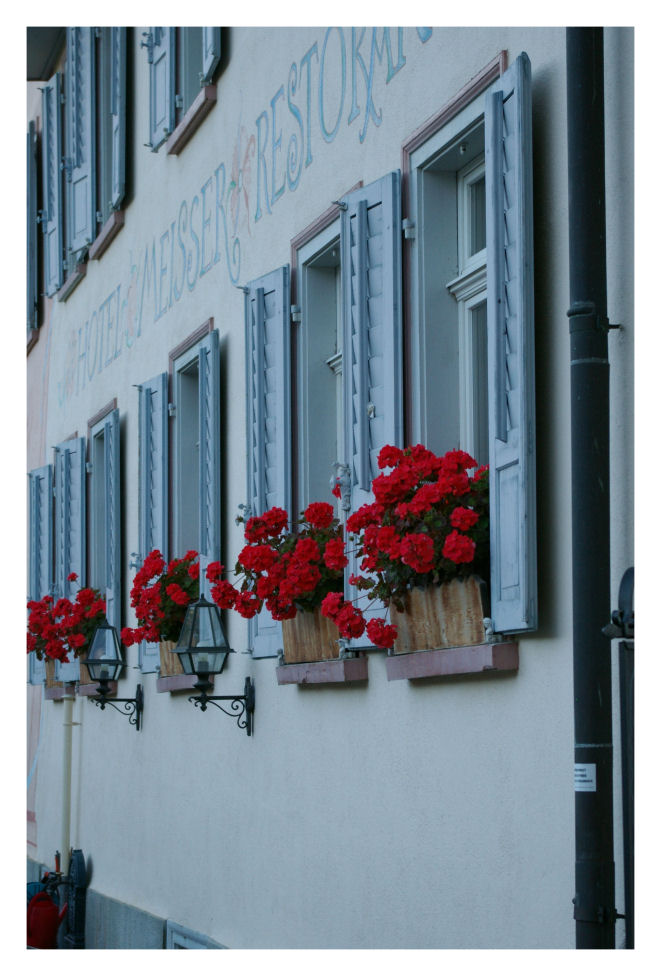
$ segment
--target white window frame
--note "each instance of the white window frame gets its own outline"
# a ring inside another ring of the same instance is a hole
[[[344,412],[342,366],[343,323],[341,277],[340,220],[339,216],[297,249],[296,256],[300,322],[296,327],[296,345],[297,451],[296,467],[298,508],[302,510],[309,502],[330,497],[330,481],[335,471],[335,462],[344,458]],[[320,318],[320,309],[325,308],[313,293],[310,276],[320,269],[314,267],[332,248],[337,251],[333,285],[327,284],[334,294],[335,310],[335,351],[327,350],[328,355],[315,355],[315,346],[320,333],[330,334],[330,316],[325,314],[323,323]],[[324,460],[314,456],[311,448],[315,445],[323,449],[324,440],[313,438],[312,404],[310,394],[312,387],[318,392],[322,390],[326,401],[335,400],[335,438],[336,450]]]
[[[169,408],[173,419],[171,435],[172,490],[171,507],[172,517],[171,552],[180,558],[189,549],[199,550],[200,542],[199,537],[200,505],[198,476],[200,439],[198,402],[199,396],[199,353],[201,342],[197,342],[173,360],[172,373],[172,400]],[[194,487],[196,495],[193,514],[183,512],[182,507],[184,483]],[[182,426],[189,418],[189,405],[196,425],[195,430],[184,438]],[[188,395],[183,383],[190,382],[190,374],[194,369],[197,373],[194,393]],[[192,536],[184,535],[183,522],[191,518],[194,528]],[[195,458],[193,462],[182,457],[184,446],[189,446]]]

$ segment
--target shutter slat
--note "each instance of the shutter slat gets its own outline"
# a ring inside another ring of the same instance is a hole
[[[402,446],[403,438],[401,256],[401,193],[399,172],[394,172],[350,194],[342,200],[348,205],[341,217],[342,290],[344,306],[345,335],[343,345],[346,357],[343,369],[344,384],[345,442],[351,473],[351,511],[372,500],[371,481],[378,472],[376,461],[379,452],[386,443]],[[352,554],[345,576],[345,592],[347,599],[356,599],[357,591],[348,584],[348,576],[359,571],[356,558]],[[367,638],[349,642],[356,647],[367,645]]]
[[[124,199],[125,191],[126,157],[126,86],[127,54],[126,27],[111,27],[111,127],[112,131],[111,144],[111,204],[114,209],[119,208]]]
[[[531,80],[529,58],[523,53],[502,77],[497,88],[488,94],[485,105],[486,185],[487,201],[487,295],[489,382],[489,437],[491,566],[491,614],[495,632],[513,633],[537,628],[534,364]]]
[[[86,565],[85,538],[86,521],[85,498],[85,438],[79,437],[63,442],[55,447],[55,521],[57,529],[55,541],[56,553],[55,598],[66,597],[73,599],[79,588],[85,583]],[[78,681],[80,672],[78,659],[72,659],[68,663],[56,662],[56,679],[64,681]],[[69,581],[68,577],[72,572],[77,575],[77,581]]]
[[[245,302],[247,419],[248,440],[247,451],[247,501],[252,513],[257,515],[274,506],[283,507],[291,519],[291,423],[290,354],[290,288],[289,267],[285,265],[248,285]],[[282,645],[281,623],[274,620],[265,608],[258,616],[249,621],[249,645],[254,657],[275,656]]]
[[[220,522],[221,491],[220,476],[220,364],[218,331],[211,331],[201,343],[199,349],[199,417],[200,439],[199,464],[199,500],[200,522],[199,528],[200,564],[200,592],[208,597],[208,582],[206,578],[206,568],[210,562],[219,560],[221,543]]]
[[[66,175],[68,204],[68,250],[77,255],[90,245],[96,235],[96,93],[94,29],[89,27],[68,27],[67,32],[67,96],[65,113],[67,121]]]
[[[46,295],[51,296],[60,288],[63,278],[63,226],[62,203],[62,112],[61,105],[62,83],[60,74],[56,73],[45,85],[42,91],[42,224],[44,250],[44,274]]]
[[[158,549],[167,561],[168,557],[168,422],[167,403],[168,373],[162,373],[139,386],[139,434],[138,521],[139,559],[141,564],[152,549]],[[158,643],[141,642],[139,650],[140,667],[143,674],[157,670],[160,660]]]
[[[220,60],[221,48],[221,31],[220,27],[202,27],[203,54],[202,75],[201,85],[209,85],[212,81],[213,75]]]
[[[37,234],[37,139],[35,123],[30,120],[27,136],[27,232],[26,236],[27,244],[26,276],[27,280],[27,329],[28,333],[37,328],[38,296]]]

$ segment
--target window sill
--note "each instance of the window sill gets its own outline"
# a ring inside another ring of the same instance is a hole
[[[99,686],[97,681],[96,683],[91,683],[79,684],[76,692],[78,696],[87,697],[91,697],[97,695]],[[117,681],[111,681],[108,685],[107,697],[116,696],[117,692]]]
[[[197,679],[196,675],[179,674],[175,675],[157,677],[156,688],[157,693],[182,691],[194,689]],[[213,675],[210,679],[213,688]]]
[[[103,226],[99,234],[96,239],[90,247],[88,254],[90,260],[98,260],[107,249],[112,241],[124,225],[124,210],[120,209],[112,212],[110,216]]]
[[[177,155],[183,149],[215,104],[217,97],[217,89],[215,84],[202,88],[190,107],[172,133],[166,143],[166,154],[171,155]]]
[[[32,350],[38,341],[40,331],[38,327],[30,329],[28,334],[26,348],[26,356]]]
[[[87,264],[82,262],[77,264],[73,272],[67,278],[55,296],[58,301],[66,301],[67,299],[84,277],[86,273]]]
[[[412,680],[437,677],[463,676],[495,672],[517,672],[519,665],[518,642],[503,642],[419,651],[411,653],[388,655],[386,659],[387,681],[406,679]]]
[[[355,658],[346,658],[319,662],[288,664],[280,665],[275,669],[278,685],[291,684],[307,685],[312,684],[346,684],[359,681],[368,681],[368,658],[362,655]]]

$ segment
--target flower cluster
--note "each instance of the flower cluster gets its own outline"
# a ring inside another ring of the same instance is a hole
[[[199,570],[198,553],[191,549],[181,558],[172,559],[167,565],[160,551],[154,549],[145,559],[143,564],[136,574],[131,591],[131,605],[134,609],[138,624],[137,628],[122,628],[121,640],[127,646],[146,640],[153,642],[178,640],[188,604],[199,596]]]
[[[485,467],[478,467],[476,461],[464,451],[453,449],[440,458],[420,444],[404,450],[388,445],[381,450],[377,463],[382,472],[372,482],[373,502],[364,505],[349,517],[345,527],[356,543],[356,554],[361,572],[350,576],[350,582],[372,599],[404,609],[403,598],[410,587],[436,585],[475,572],[486,575],[488,570],[488,481]],[[377,646],[390,647],[397,636],[396,628],[375,617],[366,620],[363,611],[343,601],[327,599],[321,612],[335,621],[344,637],[360,636],[366,629],[369,639]]]
[[[260,516],[253,516],[245,522],[244,535],[247,543],[239,554],[235,569],[236,575],[243,578],[239,587],[221,578],[224,567],[219,563],[210,563],[206,576],[211,584],[211,597],[222,610],[232,608],[245,618],[254,617],[265,605],[275,620],[292,619],[299,610],[312,611],[320,605],[329,592],[342,587],[343,571],[348,562],[345,555],[341,527],[335,516],[333,506],[324,502],[312,502],[298,519],[298,531],[289,531],[287,513],[276,506]]]
[[[29,611],[27,637],[27,653],[34,651],[39,660],[46,657],[64,662],[69,662],[69,653],[78,656],[86,651],[96,628],[104,621],[106,607],[105,601],[97,590],[88,587],[79,589],[73,602],[66,597],[55,600],[49,595],[45,595],[41,600],[28,602],[27,607]],[[77,574],[71,573],[68,578],[68,582],[76,582]]]

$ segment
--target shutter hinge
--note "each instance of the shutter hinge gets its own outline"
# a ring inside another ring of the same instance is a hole
[[[238,514],[235,518],[235,524],[238,525],[242,523],[247,522],[251,516],[252,510],[250,505],[241,503],[237,506],[241,514]]]
[[[148,63],[153,63],[154,36],[152,32],[142,32],[142,37],[146,39],[140,42],[140,47],[147,47]]]
[[[415,231],[415,222],[407,218],[402,220],[402,228],[404,235],[404,239],[415,239],[416,236]]]
[[[291,313],[291,318],[294,323],[300,323],[302,318],[302,314],[300,306],[296,305],[291,305],[290,309]]]
[[[96,211],[95,216],[96,222],[100,224],[101,223],[103,222],[103,215],[101,211]]]
[[[179,109],[183,109],[183,95],[179,94],[175,94],[175,107]]]
[[[98,27],[95,27],[95,37],[97,38],[101,38],[102,36],[102,28]]]
[[[348,209],[348,205],[347,203],[343,201],[334,200],[330,202],[332,203],[331,204],[338,206],[340,210],[345,211],[349,210]]]
[[[168,402],[168,414],[171,418],[176,416],[176,406],[174,403],[170,402],[169,404]]]
[[[63,157],[61,163],[60,167],[61,171],[64,171],[67,182],[71,182],[73,165],[73,160],[68,157]]]
[[[141,557],[139,552],[131,552],[129,564],[129,568],[140,569],[142,562]]]
[[[93,466],[91,462],[86,462],[85,466],[85,470],[87,474],[92,474],[93,470]]]

